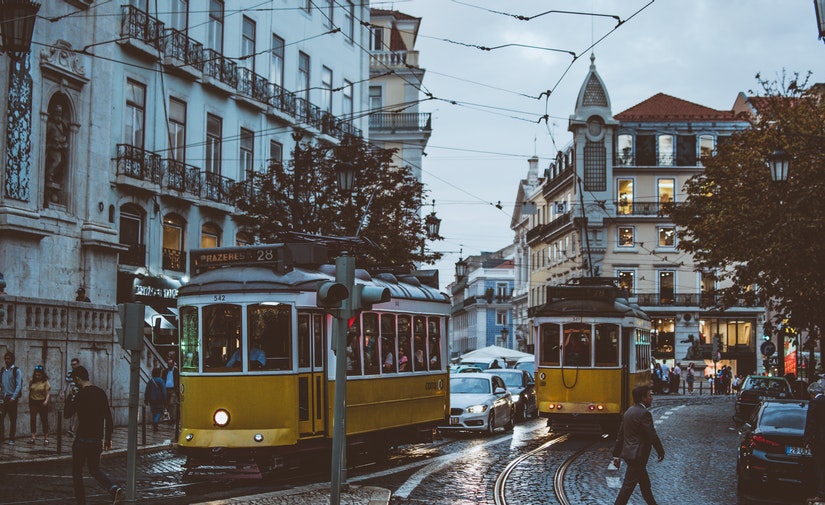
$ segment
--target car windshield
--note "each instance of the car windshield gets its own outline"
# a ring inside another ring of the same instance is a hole
[[[761,378],[755,378],[746,382],[743,389],[746,390],[779,391],[787,391],[788,387],[784,380]]]
[[[450,384],[451,393],[489,394],[491,392],[489,379],[483,378],[473,378],[470,377],[466,378],[452,378]]]
[[[760,428],[785,429],[789,429],[799,431],[803,431],[805,427],[806,417],[806,409],[799,406],[801,404],[794,404],[789,407],[780,407],[766,406],[759,421]]]
[[[519,370],[519,373],[503,373],[499,372],[498,374],[504,381],[507,387],[522,387],[522,374]]]

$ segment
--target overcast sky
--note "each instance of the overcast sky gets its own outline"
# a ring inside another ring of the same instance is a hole
[[[421,103],[420,111],[433,113],[433,130],[422,165],[423,177],[442,223],[440,232],[446,239],[428,246],[448,253],[438,265],[442,289],[452,281],[459,250],[466,256],[500,249],[513,241],[510,223],[519,181],[527,175],[527,158],[537,153],[542,171],[571,138],[566,125],[590,63],[590,52],[595,53],[597,70],[606,84],[614,115],[660,92],[716,109],[730,110],[738,93],[759,89],[755,74],[772,78],[813,71],[811,82],[825,82],[825,45],[818,38],[813,0],[551,0],[537,1],[489,0],[408,0],[391,2],[372,2],[371,7],[397,10],[422,19],[417,45],[420,66],[426,70],[422,89],[437,99]],[[538,15],[549,10],[594,12],[600,16],[553,13]],[[511,46],[485,51],[471,46],[494,47],[517,43],[527,47]],[[534,18],[523,22],[508,14]],[[539,120],[547,114],[549,122]]]

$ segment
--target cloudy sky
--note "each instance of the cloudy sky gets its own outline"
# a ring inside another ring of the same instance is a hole
[[[825,46],[817,37],[816,18],[812,0],[409,0],[391,2],[372,1],[371,7],[396,10],[422,18],[417,45],[420,66],[426,69],[422,88],[435,98],[420,105],[420,111],[433,113],[433,132],[423,162],[423,178],[442,220],[441,233],[446,239],[431,245],[433,249],[448,252],[438,265],[442,288],[452,281],[460,250],[464,256],[497,250],[512,242],[513,234],[509,227],[519,181],[527,175],[527,158],[537,153],[543,170],[557,152],[570,142],[567,121],[594,52],[597,69],[607,87],[614,115],[660,92],[717,109],[730,110],[738,93],[759,90],[755,75],[772,78],[812,71],[811,82],[825,82]],[[550,10],[588,12],[597,16],[545,12]],[[527,22],[514,16],[532,17]],[[473,46],[496,48],[486,51]]]

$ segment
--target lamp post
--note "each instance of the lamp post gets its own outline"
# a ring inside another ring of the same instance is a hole
[[[814,4],[816,15],[817,20],[818,34],[819,38],[825,40],[825,0],[814,0]]]
[[[5,196],[22,201],[29,201],[31,134],[32,80],[30,73],[30,61],[29,56],[35,20],[41,4],[26,0],[0,0],[0,49],[9,55],[9,77],[7,114],[6,143]]]

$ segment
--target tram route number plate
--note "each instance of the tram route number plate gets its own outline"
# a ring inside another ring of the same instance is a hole
[[[810,450],[804,447],[799,447],[788,446],[786,449],[786,454],[790,456],[810,456],[811,454]]]
[[[460,424],[459,418],[457,417],[451,417],[450,420],[450,424],[452,425],[456,425]]]

